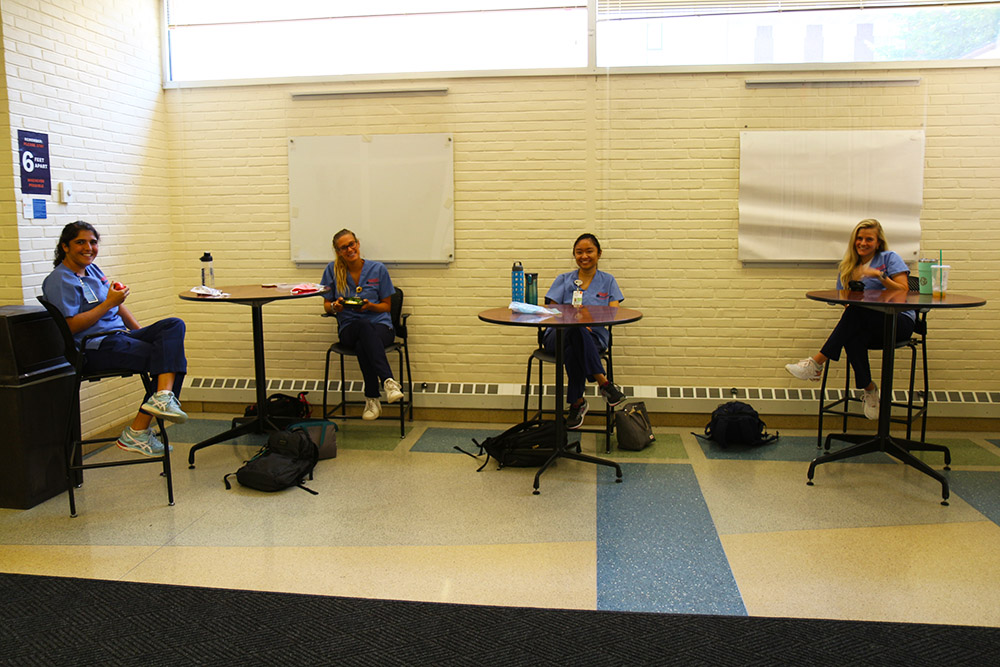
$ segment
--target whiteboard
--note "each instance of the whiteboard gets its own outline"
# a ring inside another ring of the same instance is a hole
[[[326,263],[333,260],[332,236],[344,227],[353,231],[362,243],[364,256],[386,263],[446,263],[454,260],[454,187],[453,138],[451,134],[399,134],[391,135],[316,136],[288,138],[288,145],[291,258],[295,263]]]
[[[843,256],[852,229],[861,219],[874,218],[881,222],[890,247],[906,261],[916,261],[919,252],[924,156],[924,132],[920,130],[846,130],[838,131],[750,131],[740,132],[739,259],[745,261],[839,261]]]

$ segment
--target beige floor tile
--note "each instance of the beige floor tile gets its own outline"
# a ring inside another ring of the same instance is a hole
[[[156,551],[156,547],[132,546],[45,545],[3,545],[0,549],[0,570],[10,573],[120,580],[127,578],[131,570],[148,558]]]
[[[986,520],[980,522],[822,530],[810,530],[721,536],[721,540],[749,614],[765,616],[805,617],[1000,626],[1000,526]]]
[[[941,485],[924,474],[900,464],[883,464],[828,463],[816,469],[815,486],[806,486],[808,462],[762,462],[731,460],[704,460],[695,464],[694,469],[719,534],[888,525],[978,521],[984,517],[959,497],[952,494],[949,506],[941,506]]]
[[[593,542],[478,545],[443,547],[295,547],[245,548],[169,547],[157,551],[128,574],[127,580],[135,581],[357,597],[400,599],[479,604],[588,609],[596,607],[596,550]]]

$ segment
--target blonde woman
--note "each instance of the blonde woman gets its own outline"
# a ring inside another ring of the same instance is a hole
[[[798,379],[817,381],[822,378],[822,368],[828,359],[839,360],[841,348],[845,351],[854,373],[857,388],[864,390],[864,411],[867,418],[877,420],[879,411],[879,392],[872,379],[868,353],[868,349],[881,349],[883,345],[883,312],[852,305],[846,307],[840,320],[819,352],[794,364],[786,364],[785,369]],[[867,219],[858,223],[852,232],[845,255],[839,266],[837,289],[843,289],[852,283],[866,290],[908,290],[909,268],[897,253],[889,251],[883,229],[876,219]],[[915,311],[909,310],[897,314],[896,330],[897,341],[904,341],[912,335],[915,322]]]
[[[339,342],[355,349],[364,381],[365,406],[361,417],[366,420],[376,420],[381,414],[380,392],[384,388],[388,403],[394,403],[404,398],[400,385],[393,377],[385,352],[385,347],[393,342],[395,335],[390,314],[391,298],[395,291],[386,267],[378,261],[362,259],[359,240],[351,230],[343,229],[333,236],[333,246],[337,259],[326,267],[320,283],[331,287],[330,299],[324,299],[324,310],[337,318]]]

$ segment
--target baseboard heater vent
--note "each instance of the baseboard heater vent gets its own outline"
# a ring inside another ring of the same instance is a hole
[[[711,401],[722,402],[730,400],[752,401],[781,401],[814,403],[819,400],[820,389],[812,389],[709,387],[682,387],[630,386],[623,387],[627,396],[639,399],[664,399],[668,401]],[[189,377],[185,389],[196,400],[227,402],[252,400],[256,385],[254,379]],[[525,388],[523,384],[439,382],[435,383],[419,383],[414,386],[414,394],[446,396],[523,396]],[[967,404],[1000,405],[1000,392],[939,390],[930,392],[932,404]],[[303,391],[313,393],[309,400],[314,403],[320,400],[323,389],[323,380],[270,379],[266,393],[296,394]],[[350,393],[363,392],[363,381],[345,381],[345,390]],[[827,399],[843,398],[844,389],[826,389]],[[328,392],[340,393],[340,380],[331,380],[328,385]],[[904,390],[893,390],[894,401],[905,401],[908,392]],[[592,383],[586,389],[586,396],[596,396],[598,391]],[[545,385],[546,396],[554,395],[554,385]],[[532,396],[536,395],[536,388],[532,387]]]

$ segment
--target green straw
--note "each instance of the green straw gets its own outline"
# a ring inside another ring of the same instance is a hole
[[[939,248],[939,287],[941,288],[939,291],[939,295],[943,295],[943,251]]]

